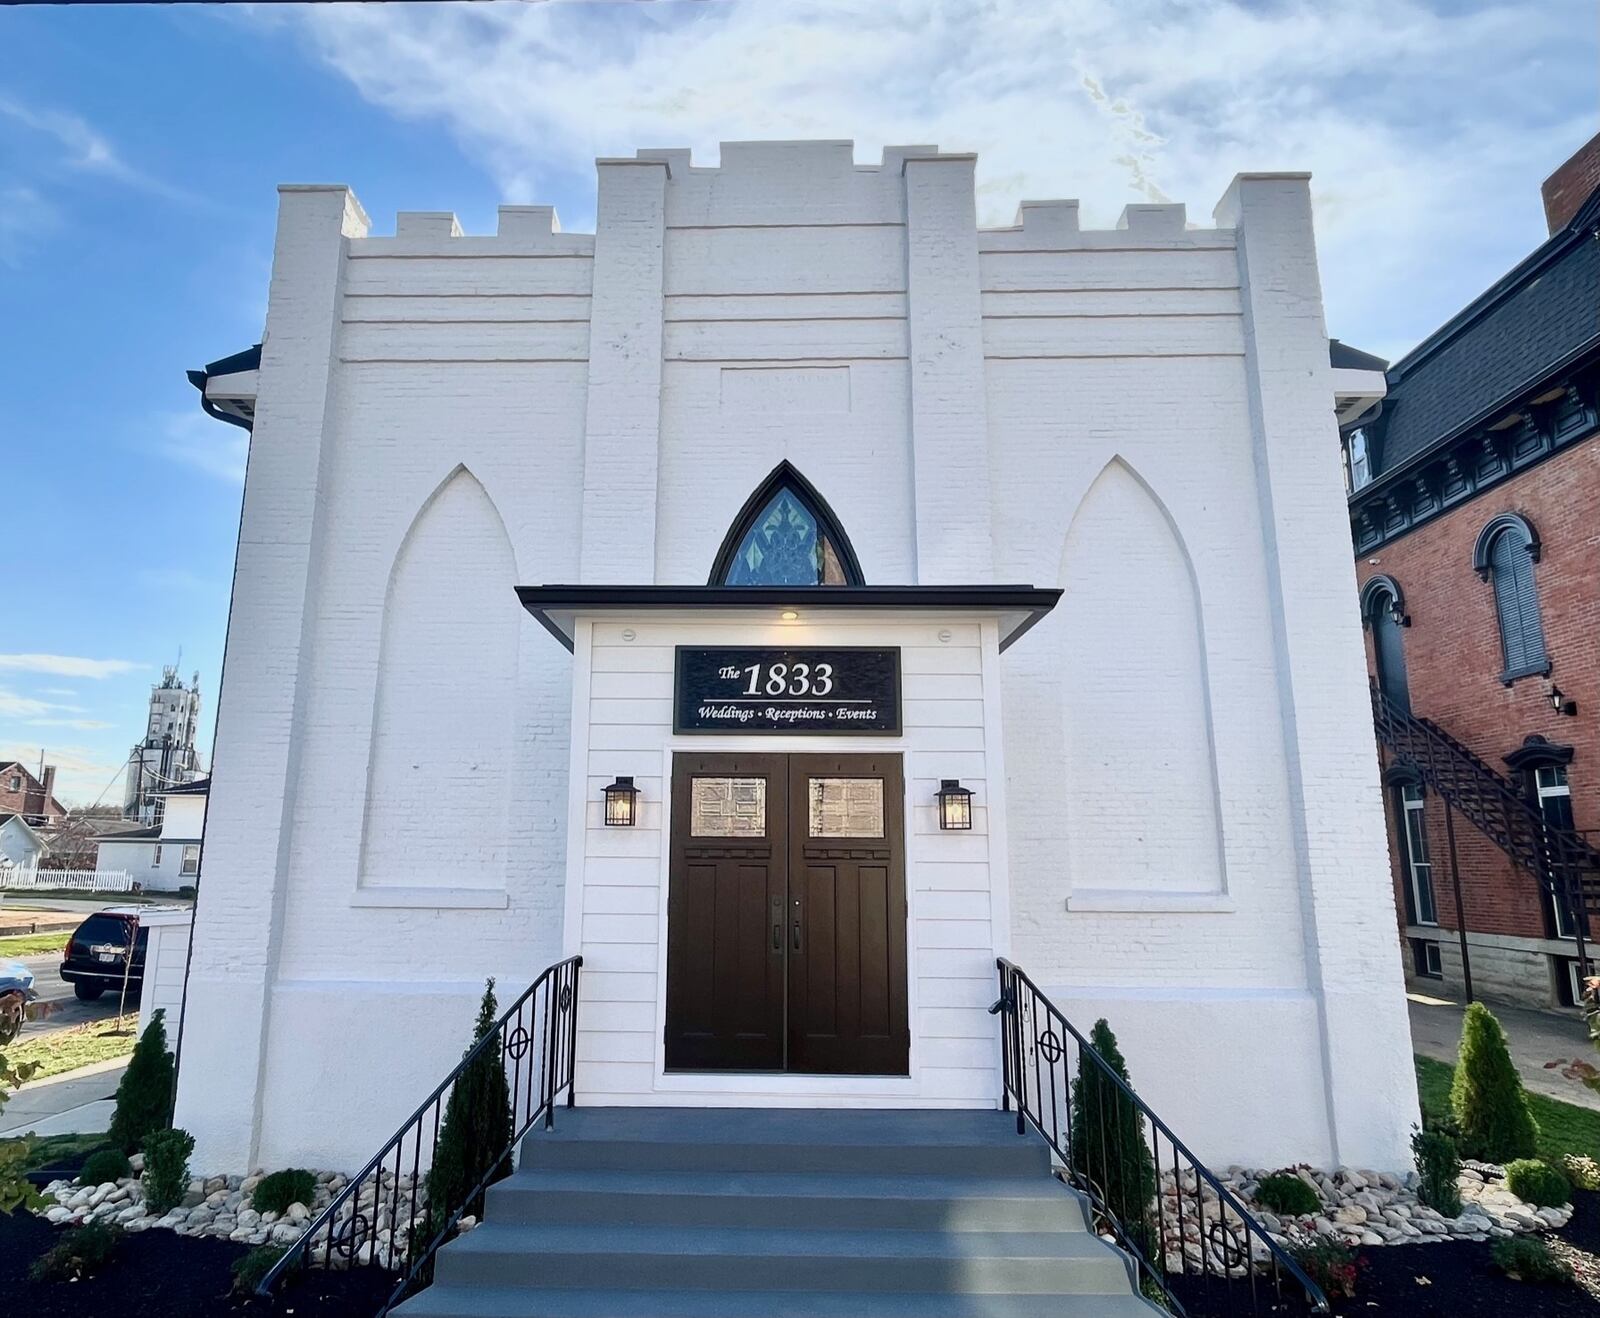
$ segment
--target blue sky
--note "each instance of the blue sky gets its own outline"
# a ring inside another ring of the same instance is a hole
[[[1212,0],[796,0],[793,4],[7,8],[0,11],[0,491],[13,586],[0,612],[0,756],[58,762],[64,797],[92,801],[114,778],[143,721],[147,688],[168,661],[202,673],[209,753],[241,489],[244,432],[205,419],[182,372],[258,341],[264,312],[277,182],[350,182],[382,234],[398,210],[455,210],[467,232],[491,232],[500,201],[555,203],[567,229],[592,227],[592,157],[686,144],[710,164],[722,139],[849,136],[867,161],[888,141],[978,150],[981,219],[1006,224],[1020,198],[1081,197],[1086,225],[1110,225],[1128,200],[1183,200],[1202,224],[1236,170],[1311,169],[1331,333],[1395,357],[1532,249],[1545,236],[1537,184],[1600,125],[1600,50],[1590,0],[1493,4],[1378,0],[1243,4]]]

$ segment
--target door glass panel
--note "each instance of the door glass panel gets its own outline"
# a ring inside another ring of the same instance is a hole
[[[878,778],[813,777],[809,781],[809,836],[813,838],[840,837],[884,837],[884,804],[883,781]]]
[[[694,777],[692,781],[690,809],[691,835],[695,837],[764,837],[766,832],[766,782],[765,778]]]

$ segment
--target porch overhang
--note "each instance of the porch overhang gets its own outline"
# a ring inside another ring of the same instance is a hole
[[[1006,649],[1056,606],[1062,591],[1025,585],[928,585],[755,587],[652,585],[551,585],[517,587],[517,595],[528,612],[569,651],[574,649],[574,621],[579,617],[622,617],[650,613],[711,611],[754,617],[777,617],[789,610],[806,617],[824,613],[837,616],[867,611],[937,614],[981,614],[998,619],[1001,651]]]

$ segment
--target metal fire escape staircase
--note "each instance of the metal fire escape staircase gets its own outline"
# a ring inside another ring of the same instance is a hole
[[[1534,877],[1542,892],[1578,919],[1572,919],[1580,962],[1588,958],[1585,949],[1587,916],[1600,912],[1600,852],[1574,830],[1553,827],[1517,787],[1434,722],[1417,716],[1386,696],[1374,681],[1370,687],[1376,736],[1398,764],[1414,769],[1422,781],[1494,843],[1516,865]]]

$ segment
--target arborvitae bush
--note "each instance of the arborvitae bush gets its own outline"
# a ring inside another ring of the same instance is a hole
[[[1558,1207],[1568,1202],[1571,1196],[1571,1186],[1564,1172],[1546,1162],[1522,1158],[1508,1163],[1505,1168],[1507,1188],[1520,1199],[1540,1207]]]
[[[470,1190],[493,1169],[492,1179],[497,1180],[511,1172],[509,1151],[513,1123],[502,1047],[491,1042],[459,1075],[448,1099],[431,1170],[427,1179],[430,1233],[439,1231],[465,1201],[464,1213],[481,1217],[483,1201],[481,1192],[465,1203]],[[488,979],[469,1052],[476,1043],[494,1031],[498,1014],[493,978]]]
[[[1414,1129],[1411,1145],[1419,1178],[1418,1196],[1424,1204],[1451,1218],[1459,1217],[1462,1207],[1458,1179],[1461,1166],[1458,1148],[1454,1140],[1443,1131]]]
[[[104,1148],[91,1153],[82,1164],[78,1178],[82,1185],[96,1185],[119,1180],[131,1174],[131,1166],[125,1154],[118,1148]]]
[[[109,1141],[128,1155],[138,1151],[149,1134],[167,1128],[172,1110],[174,1075],[173,1057],[168,1050],[163,1009],[157,1009],[135,1048],[116,1094],[116,1106],[109,1130]]]
[[[1511,1059],[1502,1027],[1482,1003],[1473,1003],[1467,1009],[1451,1093],[1451,1108],[1461,1130],[1461,1147],[1466,1156],[1502,1164],[1518,1158],[1531,1158],[1536,1152],[1538,1128],[1528,1106],[1521,1080]]]
[[[259,1212],[272,1212],[283,1214],[292,1203],[299,1202],[310,1208],[316,1191],[316,1178],[313,1172],[303,1169],[287,1169],[264,1176],[251,1194],[252,1207]]]
[[[142,1176],[146,1203],[153,1212],[165,1214],[181,1202],[188,1186],[188,1159],[194,1148],[194,1137],[178,1127],[151,1132],[146,1138],[143,1149],[145,1161]]]
[[[1261,1178],[1254,1196],[1257,1202],[1275,1214],[1290,1216],[1302,1216],[1316,1214],[1322,1206],[1320,1195],[1294,1172],[1280,1172]]]
[[[1158,1186],[1152,1150],[1145,1137],[1144,1118],[1135,1104],[1085,1052],[1080,1054],[1071,1099],[1071,1158],[1074,1171],[1099,1195],[1135,1244],[1150,1258],[1157,1244],[1149,1228],[1148,1209]],[[1096,1021],[1089,1040],[1094,1050],[1117,1077],[1128,1083],[1128,1070],[1106,1019]]]
[[[29,1270],[30,1279],[37,1281],[74,1282],[97,1274],[116,1250],[123,1236],[122,1228],[112,1223],[97,1221],[68,1231],[46,1252],[34,1260]]]

